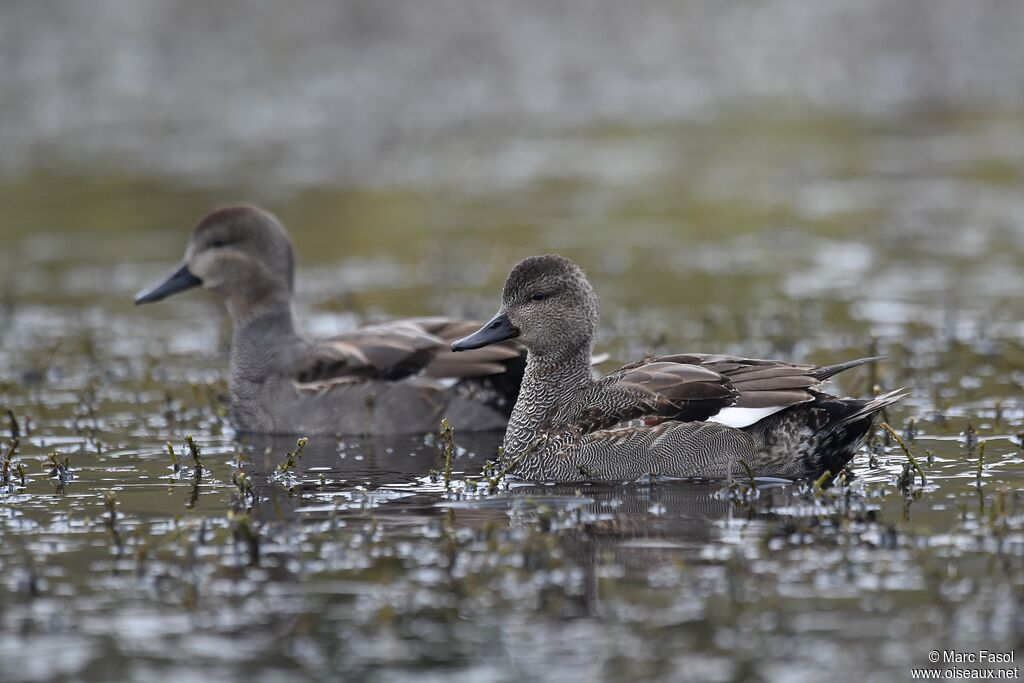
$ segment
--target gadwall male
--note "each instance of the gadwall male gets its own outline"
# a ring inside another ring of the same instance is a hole
[[[459,430],[503,429],[514,404],[524,368],[524,353],[518,345],[503,344],[463,360],[448,349],[450,342],[479,327],[477,322],[435,318],[409,319],[367,326],[324,341],[308,341],[296,332],[293,321],[294,258],[291,240],[278,219],[257,206],[241,205],[217,209],[204,217],[192,231],[182,263],[168,277],[135,295],[136,304],[154,302],[194,287],[202,287],[223,300],[233,323],[229,373],[231,416],[236,429],[243,432],[321,434],[386,434],[421,433],[436,430],[444,416]]]
[[[630,480],[649,475],[710,479],[746,475],[748,466],[755,476],[801,478],[839,469],[848,462],[879,411],[903,397],[898,391],[871,399],[838,398],[823,392],[818,384],[838,373],[879,358],[864,358],[826,367],[721,355],[683,354],[658,357],[629,364],[597,381],[590,373],[589,357],[599,314],[598,299],[580,267],[559,255],[529,257],[515,266],[504,284],[501,310],[476,333],[452,344],[453,351],[474,350],[514,338],[528,349],[525,377],[504,438],[504,463],[519,477],[535,481]]]

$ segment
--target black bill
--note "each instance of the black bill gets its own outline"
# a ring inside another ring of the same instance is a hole
[[[137,293],[134,300],[136,305],[159,301],[169,296],[201,285],[202,281],[191,272],[187,265],[183,263],[163,280],[148,287]]]
[[[500,311],[478,331],[451,344],[452,351],[462,351],[476,349],[517,337],[521,333],[511,322],[504,311]]]

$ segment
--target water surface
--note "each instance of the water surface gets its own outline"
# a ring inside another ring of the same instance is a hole
[[[178,176],[48,170],[2,180],[0,228],[0,405],[13,411],[20,437],[10,486],[0,496],[0,679],[33,681],[188,680],[416,680],[901,680],[934,649],[1013,649],[1024,635],[1024,501],[1022,495],[1024,276],[1024,118],[1011,113],[876,119],[723,117],[714,122],[644,127],[592,126],[552,135],[554,163],[509,184],[296,184],[266,200],[246,181],[194,184]],[[310,334],[329,335],[370,319],[427,314],[491,315],[509,266],[528,254],[558,250],[584,264],[602,300],[603,317],[597,350],[610,354],[605,370],[648,353],[705,350],[827,363],[880,351],[888,362],[841,377],[836,390],[859,396],[906,386],[913,394],[885,417],[906,438],[927,479],[904,476],[907,457],[887,436],[876,433],[839,484],[822,492],[807,482],[733,485],[649,481],[613,486],[511,486],[489,495],[478,476],[501,434],[459,434],[452,490],[430,476],[441,464],[435,438],[312,438],[292,475],[274,475],[295,439],[239,440],[225,422],[226,323],[217,307],[199,292],[135,310],[130,296],[180,258],[188,228],[210,205],[237,198],[261,199],[290,226],[300,259],[297,313]],[[196,437],[203,470],[196,476],[184,437]],[[175,475],[165,443],[173,446],[184,468]],[[51,476],[50,453],[70,470]],[[255,493],[237,484],[244,471]]]

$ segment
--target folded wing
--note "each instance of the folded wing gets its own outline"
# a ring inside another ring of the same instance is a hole
[[[304,388],[323,388],[332,384],[372,380],[393,381],[420,375],[436,379],[461,379],[499,374],[506,370],[505,362],[522,354],[522,349],[511,343],[496,345],[477,350],[455,354],[450,349],[451,342],[474,331],[482,323],[441,318],[415,318],[368,325],[309,346],[293,360],[291,375],[294,382]]]
[[[704,420],[726,407],[735,403],[738,395],[727,378],[717,372],[692,364],[652,359],[623,367],[600,380],[577,400],[566,420],[584,433],[609,428],[621,423],[643,418],[650,424],[669,419],[684,421]]]
[[[569,423],[579,425],[583,432],[605,429],[639,418],[650,426],[667,420],[688,421],[714,420],[735,427],[744,427],[788,407],[814,401],[819,394],[818,386],[826,379],[845,370],[880,359],[874,356],[825,367],[772,360],[743,358],[734,356],[692,353],[655,357],[627,365],[600,380],[591,391],[586,392],[567,417]]]

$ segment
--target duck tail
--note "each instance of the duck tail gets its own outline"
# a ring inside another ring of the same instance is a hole
[[[880,361],[885,360],[885,356],[874,356],[870,357],[865,357],[841,363],[817,368],[808,373],[813,378],[823,381],[847,370],[867,364]]]
[[[810,455],[816,471],[821,473],[827,470],[836,473],[851,460],[856,450],[866,435],[872,428],[876,417],[882,410],[904,398],[908,393],[905,389],[901,388],[870,399],[830,398],[818,401],[815,405],[826,413],[828,418]],[[864,361],[873,359],[860,359]]]

